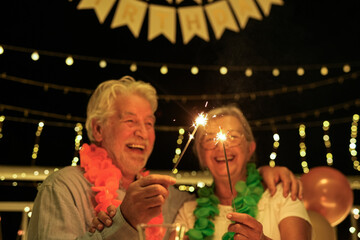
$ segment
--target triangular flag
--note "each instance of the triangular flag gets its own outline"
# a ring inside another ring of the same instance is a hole
[[[273,4],[278,5],[284,5],[283,0],[257,0],[257,1],[265,16],[269,16],[271,8],[272,3]]]
[[[259,10],[254,1],[255,0],[229,0],[232,8],[236,16],[238,21],[241,28],[244,29],[250,17],[258,20],[262,20],[262,16]]]
[[[94,9],[95,12],[99,21],[101,24],[104,23],[104,22],[110,11],[116,1],[117,0],[81,0],[81,2],[77,5],[77,9]]]
[[[230,8],[229,8],[228,4],[224,1],[220,1],[210,4],[206,4],[205,9],[206,12],[211,25],[212,25],[216,39],[220,39],[225,29],[229,29],[235,31],[235,32],[239,32],[238,26],[237,25]]]
[[[170,7],[151,4],[149,6],[149,17],[148,36],[148,40],[150,41],[155,38],[161,34],[163,34],[171,43],[175,44],[176,40],[176,11],[174,7]]]
[[[111,25],[111,28],[115,28],[127,25],[128,27],[131,31],[133,35],[137,38],[139,35],[144,18],[145,17],[148,4],[140,1],[134,0],[121,0],[118,5]]]
[[[180,23],[183,39],[183,43],[186,44],[196,35],[206,41],[209,41],[209,38],[207,26],[205,18],[205,15],[201,6],[189,6],[185,7],[179,7],[178,10],[179,17]]]

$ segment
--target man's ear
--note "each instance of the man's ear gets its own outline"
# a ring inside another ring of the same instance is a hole
[[[94,138],[96,142],[101,142],[103,140],[102,131],[102,127],[99,123],[97,119],[92,119],[91,123],[92,127],[92,133]]]

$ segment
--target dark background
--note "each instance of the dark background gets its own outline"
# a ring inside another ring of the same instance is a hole
[[[334,167],[346,175],[359,175],[359,171],[354,169],[349,151],[350,130],[353,114],[360,113],[359,75],[360,67],[360,29],[359,0],[331,1],[285,1],[283,6],[273,5],[269,16],[260,21],[249,18],[248,25],[238,33],[226,30],[220,40],[216,40],[209,24],[210,41],[206,42],[198,37],[193,38],[187,45],[183,44],[179,24],[177,28],[177,41],[174,45],[162,36],[147,42],[147,15],[139,37],[135,38],[127,27],[110,28],[116,4],[104,23],[100,24],[93,10],[76,10],[79,1],[8,0],[0,2],[0,43],[6,51],[0,57],[0,114],[6,117],[2,127],[3,136],[0,140],[0,165],[39,166],[70,166],[74,154],[75,124],[84,120],[89,93],[102,81],[121,78],[124,74],[149,82],[157,89],[160,98],[157,114],[157,139],[153,153],[147,165],[147,169],[170,170],[177,145],[178,127],[183,126],[188,133],[192,131],[191,126],[197,114],[210,108],[233,102],[240,106],[252,125],[258,146],[257,153],[260,165],[268,164],[273,142],[272,135],[275,130],[280,134],[280,146],[277,152],[276,164],[286,166],[297,174],[302,174],[301,161],[299,154],[299,143],[298,124],[303,123],[307,126],[306,133],[307,160],[309,167],[326,166],[326,149],[324,145],[322,123],[325,119],[330,121],[331,152],[334,156]],[[1,188],[13,194],[1,195],[2,200],[33,200],[36,190],[27,183],[22,183],[23,188],[16,190],[5,180]],[[179,170],[200,170],[197,161],[189,148],[179,166]],[[45,120],[45,126],[39,139],[34,138],[38,120]],[[40,149],[36,162],[30,158],[35,141],[39,141]],[[71,67],[64,64],[66,55],[73,55],[75,62]],[[35,62],[29,57],[34,49],[40,52],[40,59]],[[103,69],[98,66],[98,59],[108,59],[108,66]],[[169,73],[163,76],[159,70],[164,63],[169,67]],[[218,70],[220,66],[226,66],[230,69],[227,75],[221,75]],[[194,65],[199,66],[199,75],[192,75],[189,68]],[[320,66],[328,66],[329,74],[325,76],[320,75]],[[254,71],[252,77],[245,77],[244,70],[248,67]],[[132,62],[137,63],[137,72],[131,72],[128,65]],[[299,66],[305,68],[305,75],[297,76],[296,70]],[[352,67],[350,73],[344,73],[342,68],[346,63]],[[281,72],[277,78],[272,75],[272,68],[278,68]],[[166,1],[148,1],[155,4],[167,5]],[[238,94],[236,98],[226,99],[226,94]],[[176,6],[193,5],[191,0]],[[85,91],[81,93],[74,92],[73,88],[80,88]],[[53,88],[50,84],[61,85],[60,89]],[[171,96],[178,96],[177,100],[171,100]],[[84,142],[88,141],[83,131]],[[197,96],[193,101],[190,96]]]

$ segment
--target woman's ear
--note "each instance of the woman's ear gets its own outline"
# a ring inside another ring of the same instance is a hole
[[[249,141],[249,146],[248,147],[250,156],[252,156],[254,153],[256,149],[256,145],[255,141],[251,141],[250,143]]]
[[[102,131],[102,126],[99,124],[97,119],[92,119],[91,123],[92,127],[92,133],[95,140],[95,141],[99,143],[100,142],[103,140]]]

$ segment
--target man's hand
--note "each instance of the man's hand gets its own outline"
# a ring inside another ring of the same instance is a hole
[[[104,227],[104,226],[109,227],[112,225],[112,218],[115,216],[116,212],[116,207],[115,205],[111,205],[107,208],[107,212],[101,211],[97,214],[97,217],[94,217],[92,221],[92,225],[89,230],[92,233],[96,232],[95,231],[95,230],[102,231]]]
[[[129,224],[135,228],[137,224],[143,223],[147,223],[153,218],[159,215],[162,210],[162,206],[169,194],[168,189],[169,185],[172,185],[176,183],[176,179],[172,177],[163,175],[153,174],[142,178],[130,184],[128,189],[127,189],[125,197],[120,207],[122,214]]]
[[[301,201],[303,197],[303,190],[301,181],[298,179],[296,177],[288,168],[284,167],[277,167],[263,166],[259,168],[259,171],[262,176],[263,180],[270,192],[271,196],[275,195],[276,189],[276,185],[281,182],[282,182],[283,186],[283,194],[286,198],[291,190],[291,196],[292,200],[296,200],[298,197]]]

